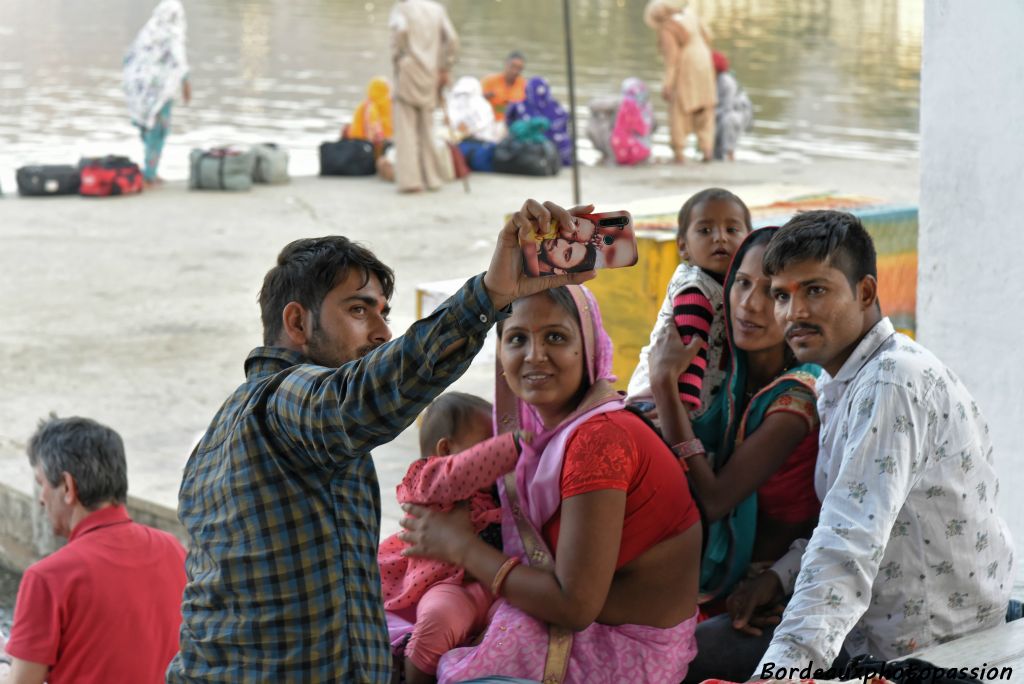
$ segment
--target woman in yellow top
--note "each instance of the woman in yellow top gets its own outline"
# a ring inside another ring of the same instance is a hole
[[[657,32],[659,45],[665,66],[662,94],[669,107],[670,137],[676,163],[684,163],[683,151],[690,132],[696,133],[699,148],[705,162],[711,161],[715,136],[716,76],[711,57],[710,34],[703,23],[684,0],[650,0],[645,9],[644,18],[646,24]]]
[[[375,77],[369,83],[366,98],[358,105],[353,116],[353,120],[348,129],[345,137],[368,140],[373,143],[375,147],[379,152],[384,142],[390,141],[393,137],[392,108],[389,83],[384,77]]]

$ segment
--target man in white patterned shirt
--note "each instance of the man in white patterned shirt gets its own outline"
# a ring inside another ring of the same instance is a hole
[[[1013,580],[1013,550],[1007,526],[997,512],[998,485],[988,427],[971,395],[954,373],[925,348],[895,330],[879,309],[874,243],[857,218],[841,211],[817,211],[798,214],[772,239],[764,258],[765,272],[771,276],[777,318],[784,324],[788,343],[801,363],[819,363],[826,371],[818,381],[821,433],[814,485],[823,507],[811,540],[798,540],[783,558],[736,593],[729,606],[736,628],[771,624],[763,609],[793,594],[753,677],[791,676],[794,668],[827,669],[842,651],[851,656],[866,652],[887,660],[1003,622]]]

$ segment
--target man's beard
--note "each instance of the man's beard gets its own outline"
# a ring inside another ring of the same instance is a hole
[[[379,346],[371,344],[357,348],[352,356],[334,349],[318,322],[315,322],[313,331],[307,342],[306,357],[311,363],[330,368],[337,368],[346,363],[364,357]]]

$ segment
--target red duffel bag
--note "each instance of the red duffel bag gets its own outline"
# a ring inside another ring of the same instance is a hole
[[[143,189],[143,176],[139,166],[126,157],[109,155],[105,157],[95,158],[85,158],[80,161],[79,166],[81,176],[80,195],[85,196],[107,196],[140,193]]]

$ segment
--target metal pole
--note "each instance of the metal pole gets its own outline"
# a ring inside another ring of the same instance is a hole
[[[581,204],[580,193],[579,168],[577,152],[576,103],[571,21],[570,0],[563,0],[564,25],[568,78],[570,131],[572,143],[573,198],[576,205]]]

